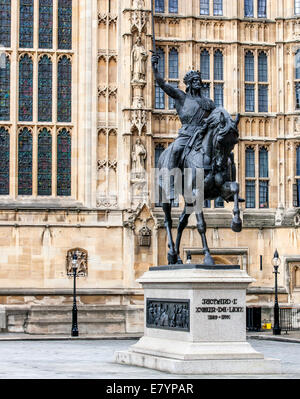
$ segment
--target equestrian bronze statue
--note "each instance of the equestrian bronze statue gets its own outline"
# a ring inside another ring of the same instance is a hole
[[[213,200],[220,197],[227,202],[234,202],[233,216],[231,227],[234,232],[240,232],[242,228],[242,222],[240,217],[239,202],[244,201],[239,196],[239,185],[236,181],[236,172],[233,155],[233,150],[239,139],[238,129],[239,115],[234,121],[229,113],[222,107],[216,107],[213,101],[203,95],[202,91],[203,85],[200,72],[196,71],[189,71],[184,78],[186,88],[185,92],[165,82],[159,73],[158,68],[159,57],[155,52],[152,56],[152,65],[157,85],[169,96],[174,100],[177,113],[182,124],[177,138],[161,155],[158,162],[158,168],[160,175],[158,182],[160,194],[163,198],[162,205],[165,216],[165,223],[168,239],[168,264],[182,264],[179,252],[182,234],[188,223],[188,219],[191,214],[191,208],[195,212],[197,221],[197,228],[201,236],[203,247],[205,265],[215,265],[207,244],[206,235],[206,225],[202,208],[196,208],[191,196],[184,193],[192,191],[194,199],[200,195],[199,188],[196,183],[196,172],[202,169],[202,199],[207,200]],[[182,193],[185,203],[184,211],[179,219],[176,242],[174,243],[172,236],[172,220],[171,211],[173,203],[177,196],[175,183],[176,177],[171,182],[164,177],[163,171],[177,170],[181,172]],[[192,171],[190,179],[185,178],[185,170]],[[190,185],[190,190],[184,190],[186,185]]]

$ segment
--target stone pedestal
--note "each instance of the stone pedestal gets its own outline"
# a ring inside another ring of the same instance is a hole
[[[246,287],[255,280],[237,266],[218,265],[209,267],[204,265],[176,265],[169,266],[152,267],[138,281],[144,287],[145,301],[145,325],[144,336],[134,345],[130,347],[128,351],[116,352],[115,361],[119,363],[144,367],[179,374],[273,374],[280,373],[280,362],[275,359],[265,359],[262,354],[254,350],[246,340]]]

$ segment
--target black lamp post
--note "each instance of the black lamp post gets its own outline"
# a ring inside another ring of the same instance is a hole
[[[273,266],[274,266],[275,282],[275,294],[274,313],[274,320],[273,335],[280,335],[281,333],[280,323],[279,316],[278,294],[277,280],[278,270],[280,263],[281,263],[277,249],[276,248],[272,262]]]
[[[76,281],[78,264],[77,263],[78,257],[76,252],[75,251],[72,257],[72,265],[74,282],[73,291],[73,299],[72,318],[72,325],[71,336],[78,336],[79,334],[78,330],[77,315],[76,295]]]

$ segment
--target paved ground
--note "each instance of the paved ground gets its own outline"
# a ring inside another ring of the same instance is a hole
[[[210,379],[214,378],[223,379],[242,379],[246,378],[257,379],[300,379],[300,343],[249,338],[248,342],[257,350],[268,357],[281,359],[283,375],[231,376],[194,376],[172,375],[147,369],[124,365],[115,364],[113,360],[114,352],[118,350],[125,350],[137,340],[55,340],[0,340],[0,379],[116,379],[179,379]]]

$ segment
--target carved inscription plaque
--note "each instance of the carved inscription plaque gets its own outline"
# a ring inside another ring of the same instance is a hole
[[[220,319],[225,320],[230,320],[232,315],[233,314],[242,313],[246,310],[244,306],[239,306],[238,299],[234,298],[233,299],[225,298],[215,299],[217,298],[203,298],[200,306],[196,306],[195,311],[197,313],[201,313],[207,315],[207,320],[216,320]]]
[[[162,299],[149,299],[148,297],[146,304],[146,309],[147,313],[146,318],[146,328],[156,328],[173,330],[180,331],[190,331],[190,300],[178,300],[170,299],[166,300]]]

